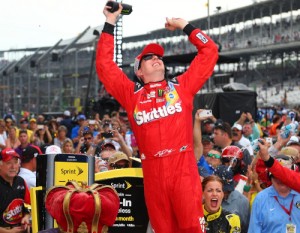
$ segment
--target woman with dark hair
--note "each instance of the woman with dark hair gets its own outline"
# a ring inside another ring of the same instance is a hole
[[[221,204],[224,196],[223,187],[223,182],[217,175],[212,175],[207,177],[202,181],[203,197],[203,207],[204,215],[206,223],[206,232],[209,233],[221,232],[232,233],[237,233],[241,232],[240,219],[238,215],[230,213],[222,208]]]
[[[47,125],[38,125],[38,127],[35,133],[33,141],[33,144],[39,147],[41,147],[46,144],[48,144],[46,145],[52,144],[52,139],[53,141],[51,134]]]

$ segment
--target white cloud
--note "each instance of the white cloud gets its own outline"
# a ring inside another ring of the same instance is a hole
[[[40,46],[50,46],[54,44],[60,39],[68,39],[74,37],[84,30],[88,26],[94,27],[103,24],[105,20],[104,16],[102,12],[106,1],[102,0],[29,0],[25,1],[17,0],[1,1],[1,11],[0,30],[1,34],[0,45],[0,50],[6,50],[12,48],[37,47]],[[133,11],[131,15],[124,16],[123,21],[123,36],[129,36],[143,34],[155,29],[164,28],[165,17],[179,17],[191,20],[207,16],[207,9],[205,6],[206,0],[186,0],[182,1],[166,0],[129,0],[123,2],[133,6]],[[240,3],[228,4],[233,1],[210,0],[210,4],[211,14],[215,11],[216,6],[222,5],[222,9],[231,9],[247,4],[251,4],[252,0],[244,0]]]

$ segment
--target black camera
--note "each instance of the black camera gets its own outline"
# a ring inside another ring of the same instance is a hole
[[[113,133],[111,132],[103,132],[102,134],[101,132],[101,137],[106,138],[112,138],[113,137]]]
[[[132,10],[132,6],[128,4],[121,3],[121,4],[123,8],[121,12],[122,15],[127,15],[131,14]],[[109,11],[112,13],[118,10],[119,8],[119,3],[114,1],[108,1],[106,5],[106,6],[110,6],[112,8]]]

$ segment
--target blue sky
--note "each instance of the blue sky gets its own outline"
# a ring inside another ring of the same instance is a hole
[[[0,50],[6,50],[14,48],[21,48],[45,46],[51,46],[61,39],[69,39],[77,35],[89,26],[94,27],[102,24],[105,20],[102,11],[106,1],[104,0],[41,0],[10,0],[1,2],[0,29],[1,34],[0,39]],[[206,0],[183,0],[179,1],[169,0],[126,0],[122,1],[133,6],[133,10],[132,14],[123,18],[123,37],[142,34],[164,27],[165,17],[180,17],[189,20],[191,20],[207,16],[207,9],[205,6]],[[221,11],[229,10],[246,5],[252,4],[254,0],[244,0],[240,1],[226,0],[210,0],[210,14],[215,14],[217,5],[222,7]]]

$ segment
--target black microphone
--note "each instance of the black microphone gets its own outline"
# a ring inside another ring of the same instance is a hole
[[[128,4],[125,4],[121,3],[121,4],[123,8],[121,12],[122,15],[127,15],[131,14],[132,10],[132,6]],[[119,3],[114,1],[108,1],[106,5],[106,6],[110,6],[112,8],[109,11],[112,13],[118,10],[119,8]]]

